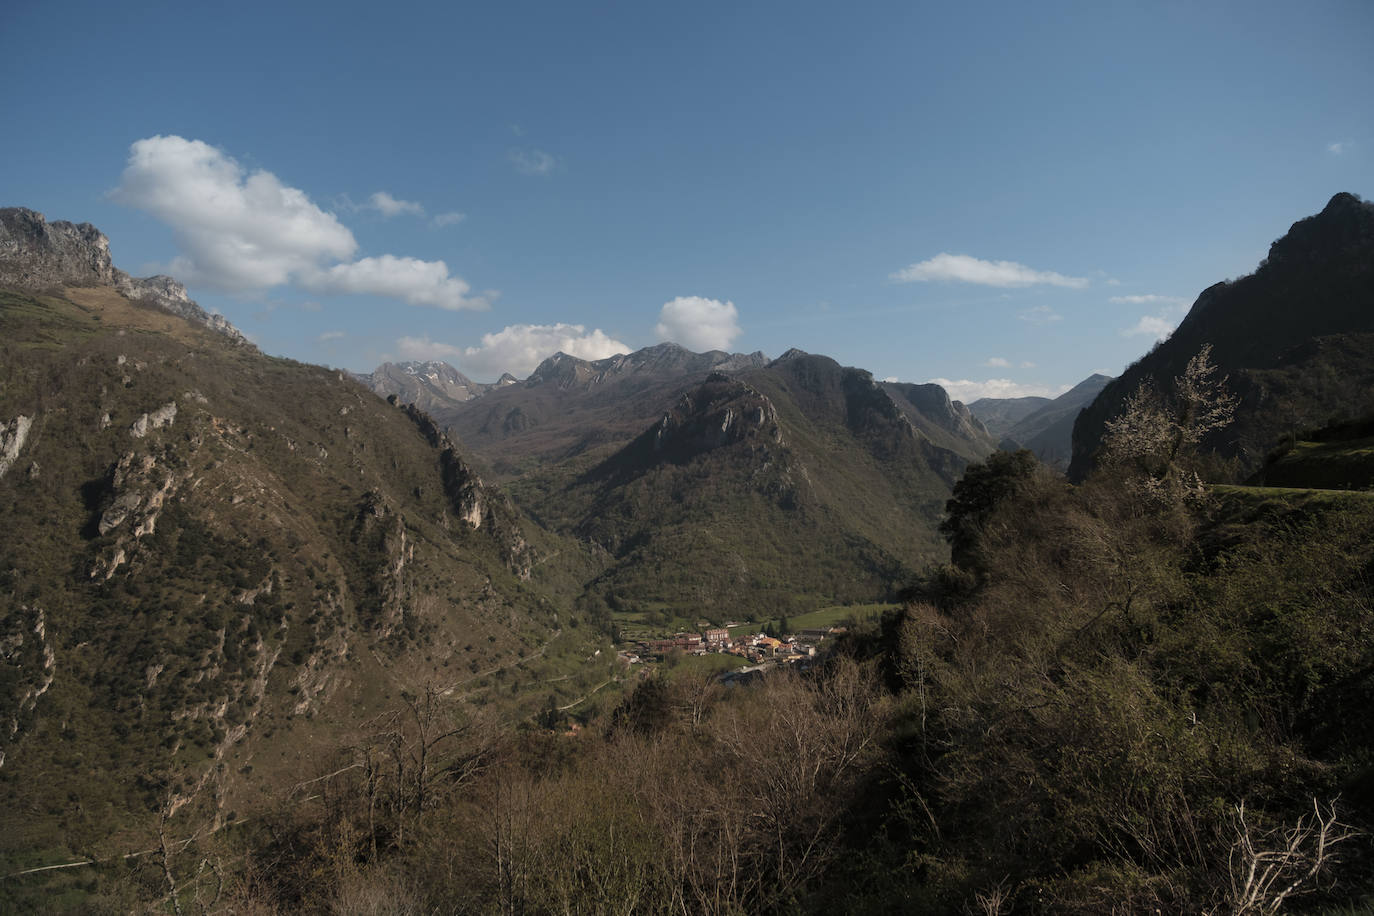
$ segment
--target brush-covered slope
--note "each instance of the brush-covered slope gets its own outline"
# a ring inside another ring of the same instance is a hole
[[[546,472],[515,490],[545,524],[593,542],[606,552],[606,571],[589,587],[588,600],[621,611],[657,611],[684,619],[763,618],[829,604],[871,601],[886,597],[924,563],[942,558],[946,549],[934,530],[950,488],[970,459],[923,436],[866,371],[841,367],[829,358],[791,351],[767,367],[710,375],[622,448],[575,474]]]
[[[1252,275],[1214,285],[1202,293],[1174,333],[1105,388],[1099,397],[1081,414],[1075,427],[1071,476],[1082,477],[1091,469],[1106,424],[1143,380],[1172,380],[1205,343],[1212,346],[1212,358],[1240,399],[1235,422],[1204,442],[1205,448],[1238,461],[1242,471],[1254,471],[1280,435],[1298,428],[1319,426],[1338,416],[1359,416],[1374,408],[1374,205],[1346,192],[1335,195],[1320,213],[1297,222],[1270,249],[1269,256]]]
[[[527,584],[533,559],[517,515],[503,496],[483,485],[454,447],[422,413],[388,404],[342,373],[265,356],[227,334],[126,296],[106,285],[50,291],[0,290],[0,808],[7,816],[0,854],[72,851],[106,854],[145,846],[154,810],[193,805],[208,826],[314,775],[375,716],[402,709],[401,691],[460,685],[542,648],[560,628],[552,607]]]

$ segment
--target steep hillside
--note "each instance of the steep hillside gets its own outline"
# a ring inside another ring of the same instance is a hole
[[[883,382],[881,386],[911,424],[932,442],[972,460],[981,460],[997,448],[997,438],[966,405],[952,400],[940,385]]]
[[[1254,471],[1280,435],[1298,428],[1323,425],[1334,417],[1360,415],[1374,408],[1374,205],[1347,193],[1336,194],[1319,214],[1299,221],[1271,247],[1268,257],[1253,274],[1205,289],[1174,333],[1109,385],[1081,415],[1074,429],[1071,476],[1081,478],[1090,470],[1107,420],[1117,415],[1125,399],[1144,379],[1173,379],[1204,344],[1212,344],[1212,357],[1241,401],[1235,423],[1206,440],[1205,448],[1237,461],[1242,472]]]
[[[60,851],[107,854],[145,843],[154,812],[185,809],[194,824],[215,825],[324,770],[367,722],[405,710],[404,694],[430,685],[466,696],[523,659],[588,654],[562,627],[556,608],[529,582],[538,557],[513,506],[479,479],[457,449],[423,413],[384,402],[343,373],[264,356],[223,329],[126,296],[117,273],[110,284],[56,287],[62,271],[35,274],[13,245],[0,251],[11,288],[0,292],[0,727],[0,810],[27,812],[21,823],[7,818],[0,858]],[[105,239],[86,226],[66,253],[109,263]],[[47,234],[61,237],[71,224],[53,223]]]

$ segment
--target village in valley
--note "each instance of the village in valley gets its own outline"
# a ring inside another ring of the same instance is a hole
[[[786,632],[786,617],[778,627],[765,626],[758,630],[755,625],[729,622],[725,626],[704,628],[698,633],[681,632],[665,637],[630,640],[617,654],[621,663],[627,667],[653,661],[672,663],[688,656],[706,656],[714,654],[735,657],[738,661],[722,665],[719,677],[723,682],[730,683],[781,664],[795,664],[805,669],[827,642],[848,631],[844,625],[831,625],[801,628],[794,632]]]

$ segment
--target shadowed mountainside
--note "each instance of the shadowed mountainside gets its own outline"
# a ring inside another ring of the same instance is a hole
[[[1107,386],[1078,419],[1073,435],[1072,477],[1079,480],[1091,470],[1107,421],[1117,415],[1129,395],[1144,381],[1174,378],[1205,343],[1212,346],[1212,359],[1240,399],[1235,423],[1204,441],[1206,449],[1236,461],[1242,474],[1255,470],[1281,434],[1326,423],[1334,417],[1360,415],[1374,408],[1374,205],[1348,193],[1336,194],[1319,214],[1298,221],[1271,248],[1268,256],[1253,274],[1205,289],[1174,333]]]

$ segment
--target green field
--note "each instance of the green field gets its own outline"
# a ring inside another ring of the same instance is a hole
[[[873,604],[839,605],[822,608],[812,612],[787,618],[789,632],[797,632],[803,629],[842,625],[850,621],[857,621],[879,616],[886,611],[898,609],[901,605],[886,603],[871,603]],[[764,622],[743,624],[730,628],[732,638],[760,631]],[[780,622],[775,619],[771,622],[776,625]]]

